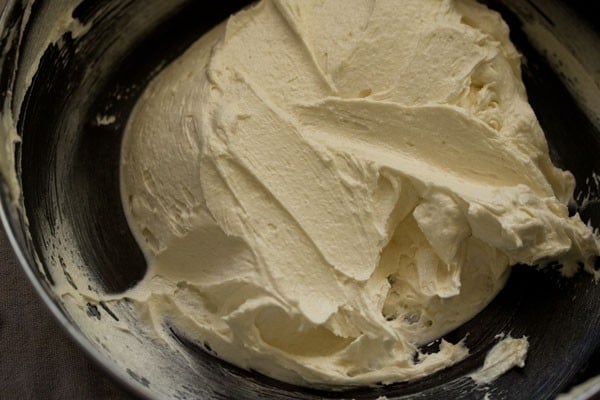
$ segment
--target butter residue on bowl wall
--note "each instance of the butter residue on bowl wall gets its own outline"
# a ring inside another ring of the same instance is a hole
[[[518,338],[514,338],[509,335],[500,335],[500,341],[493,346],[486,356],[483,366],[469,376],[478,384],[483,385],[488,384],[492,382],[500,376],[515,367],[524,368],[529,346],[529,342],[527,337]]]
[[[18,62],[27,68],[17,70],[13,79],[13,89],[5,94],[1,107],[0,130],[0,174],[12,200],[15,205],[19,204],[19,199],[21,195],[20,180],[17,174],[17,161],[15,157],[16,144],[21,141],[21,135],[17,130],[16,121],[22,107],[26,94],[39,67],[39,63],[44,53],[51,44],[60,45],[64,35],[68,33],[73,38],[77,38],[85,34],[90,27],[80,23],[80,21],[72,17],[73,12],[80,2],[76,0],[69,0],[58,2],[45,2],[38,11],[44,13],[52,23],[41,25],[37,25],[35,30],[28,30],[29,21],[35,1],[24,1],[22,15],[19,25],[6,30],[4,39],[8,42],[15,41],[20,44],[27,31],[28,39],[19,51]],[[3,54],[2,64],[8,69],[7,61],[10,54]],[[8,22],[8,16],[4,18]]]

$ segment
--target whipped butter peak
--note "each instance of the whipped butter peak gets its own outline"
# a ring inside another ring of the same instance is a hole
[[[574,192],[574,177],[552,165],[544,135],[529,104],[520,75],[520,58],[499,15],[470,0],[404,0],[399,8],[397,0],[265,0],[237,14],[199,40],[150,84],[130,119],[123,145],[121,179],[123,200],[129,223],[148,259],[150,269],[145,280],[129,293],[160,336],[168,336],[162,327],[166,322],[195,340],[206,342],[222,359],[292,383],[358,385],[414,379],[452,365],[469,355],[463,343],[442,342],[438,354],[418,354],[418,347],[450,331],[480,312],[504,285],[511,263],[539,264],[554,259],[590,264],[599,250],[595,237],[577,216],[569,217],[566,205]]]

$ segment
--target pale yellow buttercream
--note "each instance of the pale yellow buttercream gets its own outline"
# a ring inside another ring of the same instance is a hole
[[[453,364],[469,354],[463,343],[442,343],[439,353],[415,355],[418,347],[466,322],[487,305],[504,285],[511,263],[537,264],[552,260],[590,263],[599,250],[596,239],[578,216],[569,217],[566,205],[573,193],[574,177],[552,165],[544,135],[529,104],[520,75],[520,57],[508,38],[508,29],[497,13],[468,0],[393,0],[264,0],[204,36],[150,84],[129,121],[123,147],[121,177],[123,201],[132,228],[151,265],[145,280],[128,294],[143,311],[142,316],[163,336],[165,321],[192,339],[206,343],[223,359],[286,381],[303,384],[366,384],[414,379]]]

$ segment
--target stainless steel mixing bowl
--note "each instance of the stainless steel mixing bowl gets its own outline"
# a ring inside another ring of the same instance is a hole
[[[128,228],[120,203],[118,173],[121,136],[130,111],[150,79],[202,34],[249,2],[240,0],[205,2],[189,0],[60,0],[10,0],[0,20],[0,144],[5,144],[14,127],[22,139],[0,150],[2,179],[0,215],[22,267],[53,314],[83,349],[138,395],[153,398],[188,399],[196,398],[259,399],[374,399],[381,395],[391,399],[481,399],[488,393],[492,399],[547,399],[598,372],[598,351],[600,347],[600,288],[584,273],[566,281],[555,271],[540,272],[530,267],[516,266],[507,287],[489,307],[468,323],[445,337],[453,343],[465,337],[472,354],[454,367],[420,380],[383,387],[331,391],[301,388],[277,382],[250,371],[243,371],[217,359],[200,343],[192,343],[172,326],[172,346],[155,342],[137,322],[135,312],[127,301],[107,304],[78,295],[82,288],[115,294],[135,285],[145,274],[146,264]],[[511,26],[513,39],[525,57],[524,78],[532,104],[547,135],[555,162],[577,175],[579,204],[572,206],[595,226],[600,226],[600,215],[596,200],[600,194],[600,95],[600,50],[598,12],[596,2],[545,0],[490,0],[486,3],[501,12]],[[525,369],[514,369],[486,387],[477,387],[467,375],[479,367],[500,332],[529,336],[530,351]],[[18,197],[9,185],[13,177],[18,185]],[[14,150],[15,163],[8,157]],[[422,350],[435,349],[436,343]]]

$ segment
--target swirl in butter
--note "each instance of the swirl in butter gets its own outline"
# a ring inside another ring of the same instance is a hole
[[[232,17],[199,40],[150,84],[130,119],[123,144],[121,179],[123,200],[130,225],[151,266],[144,281],[128,293],[160,335],[166,322],[193,340],[207,343],[222,359],[291,383],[354,385],[395,382],[421,377],[460,361],[469,353],[463,343],[442,342],[438,353],[419,354],[418,347],[450,331],[480,312],[505,284],[510,265],[561,261],[571,273],[578,260],[589,267],[599,248],[595,236],[578,216],[569,217],[566,205],[575,189],[572,175],[553,166],[544,135],[527,100],[520,70],[520,57],[500,16],[472,0],[265,0]]]

